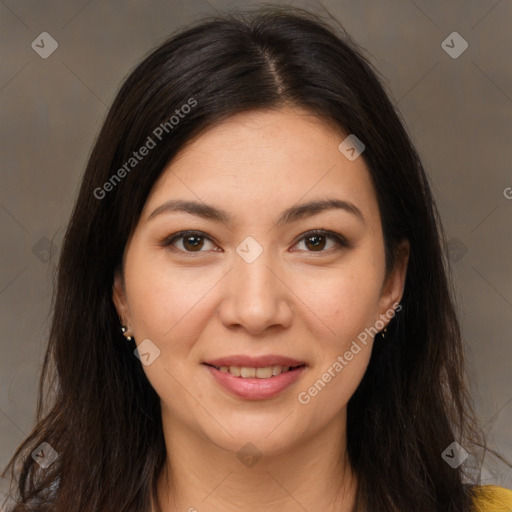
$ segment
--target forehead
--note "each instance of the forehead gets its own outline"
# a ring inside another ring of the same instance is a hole
[[[375,192],[364,160],[360,157],[351,161],[337,148],[347,135],[322,119],[306,111],[298,109],[282,109],[270,111],[253,111],[237,114],[203,132],[188,144],[166,167],[146,204],[145,213],[157,207],[164,201],[177,198],[204,201],[234,212],[261,213],[260,207],[277,212],[294,203],[329,197],[353,202],[370,217],[378,214]]]

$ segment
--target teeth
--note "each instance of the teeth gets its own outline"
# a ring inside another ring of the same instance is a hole
[[[261,368],[257,368],[256,371],[256,377],[259,378],[268,378],[272,377],[273,372],[273,368],[271,367],[265,367]]]
[[[240,377],[241,375],[241,368],[237,366],[233,366],[229,367],[226,368],[228,368],[227,371],[233,375],[237,377]]]
[[[256,368],[242,367],[241,368],[241,377],[248,378],[254,378],[256,375]]]
[[[222,366],[218,369],[222,372],[229,373],[235,377],[250,378],[269,378],[280,375],[282,373],[289,371],[290,367],[288,366],[274,365],[266,367],[258,368],[244,367],[234,366]]]

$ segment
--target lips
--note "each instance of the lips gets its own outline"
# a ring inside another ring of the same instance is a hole
[[[284,356],[274,355],[255,357],[237,355],[211,360],[203,363],[218,384],[227,391],[241,398],[254,400],[269,399],[278,395],[298,380],[305,370],[307,366],[305,362]]]

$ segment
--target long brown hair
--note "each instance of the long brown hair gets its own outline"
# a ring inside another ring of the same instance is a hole
[[[146,200],[164,168],[185,144],[209,127],[234,114],[247,110],[300,106],[365,142],[364,158],[375,188],[382,221],[388,269],[394,267],[395,250],[402,239],[409,240],[411,251],[401,311],[391,323],[386,341],[376,343],[364,378],[348,404],[348,454],[358,480],[359,510],[390,512],[470,512],[472,488],[464,486],[461,468],[451,468],[440,455],[454,440],[462,443],[472,431],[471,408],[464,382],[462,344],[444,258],[442,229],[422,163],[374,68],[351,37],[320,18],[300,9],[268,7],[249,13],[232,13],[204,20],[174,35],[143,60],[124,82],[111,107],[91,153],[64,242],[59,263],[52,324],[38,401],[38,421],[33,431],[16,452],[9,466],[17,481],[14,511],[137,512],[149,510],[151,498],[156,496],[156,481],[166,459],[159,399],[121,333],[112,300],[113,276]],[[167,122],[160,141],[127,173],[118,172],[159,126]],[[59,456],[52,465],[43,470],[29,454],[44,441],[50,444]],[[168,119],[191,99],[197,103],[174,126]]]

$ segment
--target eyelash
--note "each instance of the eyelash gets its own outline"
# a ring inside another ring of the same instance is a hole
[[[330,254],[333,249],[336,251],[342,248],[349,248],[350,245],[343,235],[327,230],[321,229],[316,229],[304,233],[293,246],[306,239],[315,236],[323,236],[336,242],[337,247],[325,250],[315,251],[307,250],[304,252],[324,254]],[[200,231],[181,231],[169,236],[161,242],[161,246],[170,248],[175,241],[186,238],[188,236],[196,236],[207,240],[215,244],[213,240],[204,233]],[[171,250],[190,256],[195,257],[195,255],[209,251],[189,251],[173,248]]]

